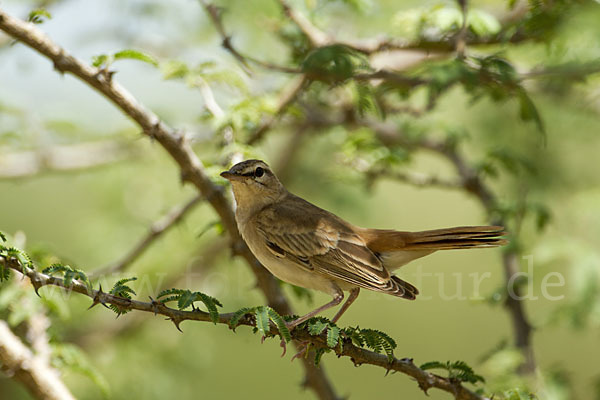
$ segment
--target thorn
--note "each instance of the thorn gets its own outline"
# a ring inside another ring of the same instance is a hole
[[[156,131],[157,133],[160,129],[161,124],[160,120],[155,123],[152,126],[148,133],[148,135],[152,140],[156,139]]]
[[[40,288],[44,286],[38,279],[33,279],[32,277],[31,282],[31,283],[34,288],[34,290],[36,295],[41,298],[41,296],[38,291]]]
[[[158,314],[159,308],[163,304],[158,301],[157,301],[150,296],[148,296],[151,302],[152,309],[155,316]]]
[[[166,319],[169,320],[171,320],[173,322],[179,332],[180,331],[182,334],[183,332],[180,328],[180,324],[182,321],[183,320],[178,317],[170,317]]]
[[[266,338],[266,336],[262,336],[261,340],[261,344],[264,344],[264,342]]]
[[[88,310],[94,307],[99,304],[100,304],[106,308],[110,308],[103,302],[101,298],[104,293],[102,289],[102,287],[100,283],[99,288],[94,297],[92,305],[89,308],[88,306]]]
[[[280,347],[282,347],[283,351],[280,357],[282,358],[286,355],[287,349],[287,344],[284,338],[281,338]]]

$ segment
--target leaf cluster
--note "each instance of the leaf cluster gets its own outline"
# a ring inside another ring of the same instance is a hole
[[[177,306],[179,310],[183,310],[191,306],[193,310],[197,310],[194,303],[199,301],[204,304],[208,312],[212,322],[216,324],[219,319],[219,313],[217,307],[223,307],[220,301],[213,297],[200,292],[193,292],[189,290],[171,288],[161,291],[157,297],[157,300],[164,304],[173,301],[177,301]]]
[[[269,306],[258,306],[254,307],[246,307],[234,312],[229,322],[230,328],[234,330],[239,324],[240,320],[250,314],[255,319],[255,332],[259,332],[264,337],[268,337],[272,336],[270,322],[272,322],[277,329],[280,336],[286,342],[291,341],[291,335],[283,317]]]
[[[6,235],[0,231],[0,257],[3,257],[5,260],[16,259],[21,267],[23,272],[27,268],[34,268],[33,262],[27,253],[15,247],[7,246],[3,244],[7,241]],[[3,262],[0,266],[0,282],[7,281],[10,277],[10,270]]]
[[[137,277],[133,277],[129,278],[124,278],[117,281],[110,290],[109,293],[115,296],[127,299],[132,299],[132,295],[136,296],[136,293],[127,283],[137,280]],[[112,310],[119,316],[126,313],[130,311],[130,310],[122,306],[112,304],[108,307]]]
[[[532,121],[542,133],[545,131],[542,119],[535,105],[522,85],[519,75],[513,65],[506,59],[498,55],[492,55],[483,57],[469,57],[464,60],[458,59],[427,65],[421,72],[422,76],[427,77],[428,99],[430,109],[441,95],[455,85],[460,84],[472,97],[473,102],[485,96],[496,102],[501,102],[511,99],[517,99],[519,106],[520,116],[523,121]]]
[[[362,54],[345,45],[337,44],[320,47],[311,51],[301,63],[302,70],[310,79],[320,81],[331,83],[339,83],[345,81],[359,73],[364,73],[371,72],[372,69],[367,58]]]
[[[55,263],[42,270],[42,273],[52,276],[56,274],[62,274],[63,278],[63,282],[66,287],[72,286],[74,280],[76,280],[83,284],[87,287],[90,292],[92,291],[92,285],[88,276],[82,270],[73,268],[69,265],[59,263]]]
[[[481,382],[485,382],[485,380],[482,376],[475,374],[472,368],[464,361],[453,361],[455,362],[448,361],[444,363],[439,361],[431,361],[425,363],[420,366],[421,370],[441,369],[447,371],[449,379],[461,382],[468,382],[474,384]]]

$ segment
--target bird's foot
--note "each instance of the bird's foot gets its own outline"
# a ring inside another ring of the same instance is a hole
[[[281,338],[280,344],[280,348],[281,346],[283,350],[282,352],[281,357],[282,358],[286,355],[287,349],[287,343],[285,339],[283,338]]]

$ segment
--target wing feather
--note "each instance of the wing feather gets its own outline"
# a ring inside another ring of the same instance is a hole
[[[304,269],[312,269],[316,272],[368,289],[387,293],[400,297],[413,299],[418,291],[412,286],[396,277],[392,277],[380,260],[367,246],[360,236],[353,230],[352,226],[335,216],[299,198],[292,201],[283,202],[266,208],[257,214],[255,222],[259,233],[264,238],[266,246],[278,257],[285,257]],[[310,205],[315,210],[306,210],[306,204]],[[283,227],[290,228],[285,231]]]

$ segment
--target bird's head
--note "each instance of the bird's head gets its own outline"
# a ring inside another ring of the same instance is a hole
[[[264,161],[251,159],[236,164],[227,171],[222,172],[220,175],[231,182],[237,206],[247,208],[262,207],[276,201],[286,192],[283,186],[267,164]]]

